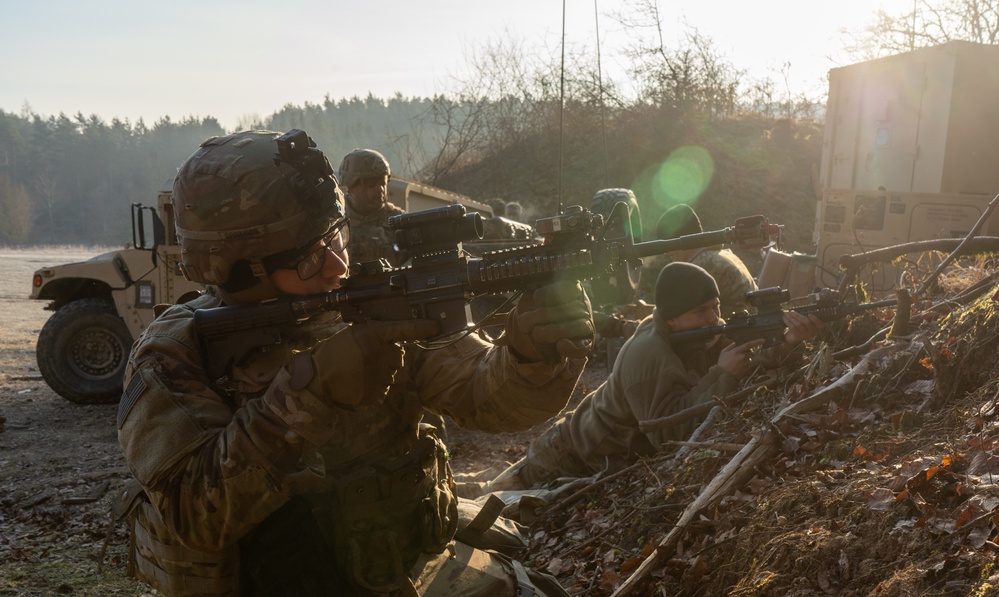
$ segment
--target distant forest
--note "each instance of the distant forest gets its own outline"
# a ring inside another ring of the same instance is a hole
[[[694,104],[686,111],[674,105],[646,103],[600,107],[596,102],[569,98],[562,116],[564,130],[559,130],[559,103],[556,99],[454,100],[442,96],[435,98],[350,99],[321,105],[287,106],[257,126],[279,131],[303,127],[337,167],[341,157],[355,147],[374,147],[387,155],[395,173],[483,200],[518,200],[531,218],[555,213],[560,195],[563,204],[584,204],[599,188],[631,187],[638,195],[647,229],[667,206],[681,200],[696,203],[706,225],[729,225],[733,217],[759,212],[786,218],[789,204],[804,208],[805,217],[811,217],[810,164],[819,162],[820,125],[751,112],[721,114]],[[130,240],[129,203],[154,204],[157,191],[171,180],[178,166],[208,137],[227,133],[215,118],[158,121],[151,125],[113,120],[109,123],[95,117],[0,112],[0,246],[50,244],[117,246]],[[681,187],[673,196],[658,177],[671,153],[684,146],[703,148],[695,171],[681,174],[698,179],[672,181]]]
[[[651,230],[662,211],[681,201],[693,205],[707,228],[728,227],[737,216],[762,213],[787,226],[790,249],[809,250],[815,195],[812,170],[820,160],[823,99],[796,95],[782,83],[790,66],[761,80],[750,80],[694,30],[677,48],[662,47],[661,36],[637,42],[630,55],[629,82],[603,81],[592,57],[583,53],[562,57],[528,53],[514,43],[502,42],[479,49],[469,60],[465,74],[451,77],[449,88],[430,98],[328,98],[320,104],[288,105],[258,122],[241,122],[239,128],[305,129],[337,167],[343,155],[357,147],[375,148],[389,157],[393,173],[487,201],[520,201],[528,218],[554,214],[560,204],[587,204],[598,189],[629,187],[638,195],[645,231]],[[40,115],[26,108],[19,113],[0,111],[0,246],[55,244],[111,246],[130,241],[129,203],[154,204],[158,189],[169,183],[181,162],[207,137],[228,133],[215,118],[161,119],[152,124],[76,114]]]
[[[238,128],[305,129],[338,167],[341,157],[354,148],[371,147],[386,154],[396,174],[488,201],[519,201],[528,218],[554,214],[560,205],[586,204],[598,189],[628,187],[638,196],[645,232],[651,231],[662,211],[681,201],[694,206],[706,227],[718,228],[743,215],[762,213],[786,225],[789,249],[809,251],[816,194],[813,171],[819,162],[825,98],[797,94],[785,84],[793,66],[789,61],[762,78],[750,78],[716,50],[711,40],[692,30],[669,42],[655,0],[626,0],[631,12],[612,16],[634,42],[618,60],[627,65],[628,81],[603,80],[595,48],[568,49],[564,55],[530,50],[510,38],[474,49],[463,72],[452,76],[446,88],[431,98],[328,98],[320,104],[288,105],[258,122],[241,122]],[[0,246],[45,244],[120,245],[130,239],[129,203],[153,204],[159,188],[169,183],[181,162],[207,137],[228,133],[215,118],[125,122],[81,114],[45,116],[26,108],[19,113],[0,112]],[[870,25],[847,40],[847,51],[861,60],[958,39],[990,44],[999,42],[999,15],[987,0],[914,0],[911,11],[895,15],[878,11]]]

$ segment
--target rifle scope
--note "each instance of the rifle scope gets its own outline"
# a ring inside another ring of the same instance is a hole
[[[395,241],[400,249],[412,252],[414,256],[427,255],[447,250],[454,250],[457,245],[463,241],[481,239],[483,235],[483,225],[481,217],[477,212],[467,213],[464,205],[454,204],[438,208],[393,216],[386,220],[386,226],[395,231]]]

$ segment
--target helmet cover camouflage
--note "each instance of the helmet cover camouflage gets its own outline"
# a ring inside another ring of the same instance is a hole
[[[374,177],[391,176],[390,166],[383,154],[371,149],[355,149],[344,157],[339,168],[339,178],[342,184],[349,190],[357,181],[367,178]]]
[[[172,199],[185,274],[193,281],[219,286],[219,292],[227,302],[245,302],[261,300],[276,295],[261,259],[281,252],[308,247],[344,217],[343,196],[337,185],[328,161],[319,153],[328,175],[319,174],[318,185],[315,172],[301,172],[289,163],[275,159],[280,133],[269,131],[246,131],[206,140],[182,165],[174,181]],[[234,268],[249,274],[233,289]]]

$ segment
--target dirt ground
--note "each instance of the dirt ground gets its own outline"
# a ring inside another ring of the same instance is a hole
[[[961,290],[998,267],[991,263],[955,269],[953,277],[940,280],[945,295],[922,301],[906,327],[896,323],[869,370],[848,382],[848,372],[872,355],[844,350],[834,363],[829,346],[855,346],[892,318],[887,312],[870,315],[869,330],[859,320],[840,330],[828,329],[810,365],[757,389],[750,400],[719,409],[718,419],[681,450],[668,451],[588,485],[550,507],[520,512],[532,516],[527,564],[555,575],[574,596],[631,595],[800,597],[820,595],[898,597],[914,595],[999,595],[999,367],[994,356],[999,348],[999,276],[989,274],[973,296]],[[151,590],[124,577],[127,534],[123,525],[115,526],[101,568],[98,564],[109,525],[109,503],[129,477],[115,436],[115,405],[79,406],[56,396],[41,379],[35,361],[35,341],[49,314],[42,303],[28,300],[30,275],[39,266],[85,258],[81,250],[0,251],[0,296],[4,329],[0,336],[0,595],[148,595]],[[451,424],[447,439],[455,472],[472,472],[518,458],[545,424],[525,433],[496,436],[461,431]],[[602,381],[606,364],[595,360],[586,370],[571,404]],[[719,490],[724,470],[745,472]]]
[[[0,477],[0,594],[24,596],[67,594],[82,595],[124,594],[138,595],[149,591],[123,577],[124,530],[119,528],[112,541],[104,567],[98,574],[97,561],[108,526],[110,497],[129,477],[115,433],[115,405],[82,406],[73,404],[55,394],[41,378],[34,355],[38,333],[51,312],[44,311],[45,302],[28,300],[32,273],[38,267],[84,259],[96,253],[77,249],[47,249],[38,251],[0,250],[0,298],[3,328],[0,338]]]
[[[41,378],[35,359],[35,345],[40,330],[51,313],[44,310],[45,302],[29,300],[31,275],[38,267],[87,259],[101,251],[70,248],[49,248],[37,250],[0,249],[0,300],[3,330],[0,334],[0,595],[34,596],[49,595],[148,595],[151,589],[124,577],[127,536],[123,523],[116,526],[100,571],[98,562],[110,521],[109,509],[112,498],[130,476],[118,445],[115,427],[116,405],[76,405],[56,395]],[[522,433],[497,436],[466,432],[450,425],[447,433],[455,472],[471,472],[520,458],[526,445],[544,426]],[[585,375],[575,398],[601,381],[604,367],[597,363]]]

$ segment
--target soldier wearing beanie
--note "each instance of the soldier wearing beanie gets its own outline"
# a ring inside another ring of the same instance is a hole
[[[734,315],[744,311],[755,312],[746,297],[746,293],[757,290],[757,285],[751,273],[743,261],[729,249],[719,246],[676,251],[669,254],[669,259],[674,262],[686,262],[700,266],[714,278],[718,285],[721,315],[729,319]],[[665,212],[660,218],[656,226],[657,239],[666,240],[703,232],[701,223],[695,211],[687,204],[678,204]]]
[[[584,477],[600,472],[613,473],[661,449],[671,441],[687,439],[702,420],[694,419],[669,428],[645,433],[639,430],[639,422],[669,416],[687,408],[734,392],[750,371],[752,351],[763,344],[763,340],[755,340],[738,346],[724,338],[703,342],[675,345],[670,342],[670,333],[724,323],[719,314],[719,289],[713,277],[704,269],[694,264],[678,262],[664,266],[656,281],[654,313],[642,321],[633,335],[623,346],[606,381],[583,399],[577,409],[566,414],[529,446],[526,456],[483,487],[460,487],[468,496],[500,490],[527,489],[564,477]],[[785,316],[785,344],[774,349],[783,353],[801,341],[815,334],[822,325],[818,319],[791,312]]]

